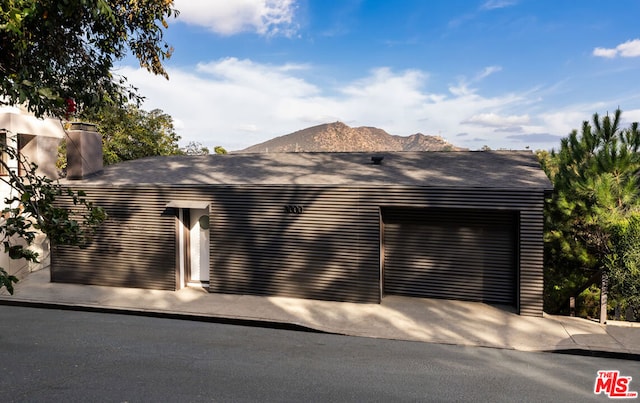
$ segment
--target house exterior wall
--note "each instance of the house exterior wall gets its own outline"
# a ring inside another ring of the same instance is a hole
[[[28,161],[37,163],[36,174],[40,176],[45,176],[52,179],[58,178],[58,171],[56,165],[58,150],[62,138],[37,135],[19,134],[20,154],[28,159]]]
[[[16,108],[6,107],[0,109],[0,131],[6,133],[9,145],[17,147],[19,142],[18,137],[28,138],[22,145],[21,153],[28,158],[30,162],[35,162],[38,166],[37,174],[46,176],[53,179],[58,177],[55,165],[57,157],[57,149],[60,142],[65,136],[64,130],[60,121],[55,119],[39,119]]]
[[[172,209],[167,209],[165,205],[169,197],[165,192],[154,189],[143,189],[127,190],[117,189],[94,190],[83,188],[87,193],[87,197],[106,210],[108,216],[91,243],[84,245],[85,249],[74,246],[52,246],[52,257],[51,280],[70,283],[171,290],[175,290],[175,220]],[[60,202],[72,209],[72,204],[68,199]]]
[[[170,290],[176,287],[176,210],[165,205],[175,199],[206,201],[210,203],[210,292],[285,296],[332,300],[375,303],[380,301],[381,229],[380,210],[385,207],[492,209],[514,211],[518,217],[518,308],[521,315],[542,316],[543,190],[440,189],[421,187],[259,186],[143,187],[93,188],[82,185],[89,198],[105,208],[110,217],[100,230],[93,243],[85,249],[58,247],[53,250],[52,281],[150,288]]]
[[[64,136],[64,131],[59,120],[53,119],[39,119],[17,108],[3,106],[0,110],[0,134],[9,146],[19,148],[20,154],[27,158],[29,162],[37,163],[38,167],[35,174],[53,179],[58,177],[56,165],[58,147]],[[22,260],[12,260],[4,251],[0,250],[0,264],[7,272],[20,278],[29,272],[35,271],[49,265],[49,244],[45,235],[38,234],[30,249],[38,253],[40,258],[40,263],[33,263]],[[11,195],[12,189],[0,180],[0,211],[6,207],[4,201],[7,196]],[[7,159],[7,163],[14,172],[19,172],[17,161]],[[14,242],[20,242],[17,238]]]
[[[380,243],[379,214],[377,206],[364,206],[360,189],[311,187],[298,188],[293,187],[245,188],[219,188],[213,196],[211,221],[212,261],[209,291],[239,294],[279,295],[317,299],[378,303],[380,299],[379,282],[379,247]]]

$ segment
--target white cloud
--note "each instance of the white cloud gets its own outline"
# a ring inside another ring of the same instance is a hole
[[[256,125],[252,124],[247,124],[245,125],[239,125],[235,127],[236,129],[240,131],[251,132],[255,132],[259,129],[258,128]]]
[[[480,8],[483,10],[490,10],[508,7],[512,6],[516,4],[516,1],[510,0],[489,0],[482,4]]]
[[[616,48],[619,52],[622,57],[640,57],[640,39],[635,39],[626,42],[617,46]]]
[[[175,0],[175,7],[181,12],[177,20],[186,23],[205,27],[214,32],[223,35],[231,35],[243,32],[255,32],[262,35],[280,35],[291,36],[295,31],[294,17],[296,8],[296,0]]]
[[[626,125],[630,124],[630,122],[640,122],[640,109],[633,109],[631,110],[623,110],[622,117],[623,124]]]
[[[481,71],[474,76],[470,81],[464,76],[458,78],[457,84],[449,86],[449,91],[453,94],[459,96],[472,94],[477,90],[471,87],[472,83],[477,83],[483,80],[489,76],[502,70],[501,66],[494,65],[486,67]]]
[[[465,123],[488,127],[494,127],[499,128],[510,127],[518,125],[524,125],[529,123],[530,119],[528,115],[521,115],[501,116],[495,113],[483,113],[472,116],[462,122]]]
[[[505,8],[513,6],[517,4],[517,0],[487,0],[475,11],[464,14],[449,21],[448,26],[451,28],[458,28],[464,24],[475,19],[484,12]]]
[[[536,126],[529,126],[530,132],[546,133],[550,133],[564,137],[570,134],[572,130],[579,130],[582,126],[582,122],[586,120],[590,121],[594,113],[603,111],[610,110],[610,104],[615,104],[615,102],[605,102],[583,103],[570,105],[549,111],[542,112],[536,116],[538,123]],[[559,148],[559,142],[554,148]],[[627,113],[623,113],[624,118]]]
[[[198,64],[195,69],[168,68],[170,81],[148,74],[145,70],[128,67],[121,69],[121,73],[146,96],[145,109],[160,108],[180,123],[179,133],[185,143],[196,141],[210,147],[220,145],[230,150],[240,149],[314,125],[340,120],[352,126],[373,126],[381,128],[392,134],[405,136],[419,132],[424,134],[441,135],[457,145],[477,149],[486,144],[494,148],[525,148],[527,137],[506,137],[515,134],[547,133],[565,135],[569,132],[564,125],[549,125],[538,113],[535,117],[525,112],[511,113],[538,103],[536,89],[523,93],[508,93],[495,96],[484,96],[468,84],[453,86],[446,92],[429,91],[429,73],[419,70],[396,71],[385,67],[373,69],[363,76],[343,83],[333,83],[329,88],[304,77],[315,68],[309,65],[271,65],[233,58],[224,58],[219,60]],[[596,109],[591,108],[589,113],[571,120],[572,129]],[[462,138],[456,135],[462,132],[470,133]],[[553,131],[553,127],[560,127],[562,131]]]
[[[640,57],[640,39],[634,39],[620,44],[614,48],[602,48],[598,47],[593,50],[593,55],[598,57],[613,58],[618,56],[625,57]]]
[[[581,130],[583,120],[591,123],[593,114],[597,112],[601,117],[609,113],[611,117],[617,106],[617,102],[611,101],[580,104],[572,105],[553,112],[546,112],[536,116],[542,124],[534,129],[543,132],[553,133],[564,137],[570,134],[572,130]],[[640,121],[640,109],[622,110],[621,128],[626,128],[633,122]],[[557,144],[555,148],[559,148],[559,144]]]
[[[287,97],[306,96],[319,92],[317,88],[303,80],[287,74],[302,69],[300,68],[292,68],[291,64],[276,66],[258,64],[248,60],[241,60],[231,57],[212,62],[198,64],[195,72],[204,73],[204,76],[211,75],[214,80],[220,80],[228,85],[248,89],[257,94],[270,94],[280,98]]]
[[[616,57],[617,53],[617,49],[598,48],[600,47],[594,49],[593,54],[595,56],[607,58],[612,58]]]
[[[501,71],[503,67],[494,65],[495,66],[490,66],[486,67],[483,71],[476,76],[476,81],[481,80],[493,74]]]

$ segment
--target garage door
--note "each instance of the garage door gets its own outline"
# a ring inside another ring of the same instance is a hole
[[[383,270],[383,293],[410,296],[455,299],[515,305],[516,297],[516,214],[511,212],[488,210],[436,209],[387,208],[382,210],[384,263]]]

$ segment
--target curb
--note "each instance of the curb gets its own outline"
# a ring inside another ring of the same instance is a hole
[[[640,362],[640,354],[635,353],[623,352],[616,352],[600,350],[593,350],[574,348],[576,349],[572,349],[550,350],[544,352],[546,352],[569,355],[588,356],[598,358],[604,358],[626,360],[635,361]]]
[[[215,316],[201,315],[189,313],[162,312],[147,310],[139,310],[123,308],[109,308],[94,306],[68,304],[48,302],[39,302],[19,300],[11,300],[0,298],[0,305],[35,308],[98,313],[120,314],[123,315],[194,321],[252,327],[256,327],[312,333],[325,334],[344,335],[343,334],[324,331],[293,323],[254,319],[232,318]]]
[[[321,334],[348,336],[348,334],[321,330],[294,323],[255,319],[222,317],[189,313],[167,312],[122,308],[110,308],[95,306],[68,304],[49,302],[42,302],[8,299],[0,297],[0,306],[11,306],[84,312],[116,314],[133,316],[192,321],[250,327],[263,328]],[[571,349],[560,349],[542,350],[537,352],[582,356],[636,361],[640,362],[640,354],[635,353],[573,348]],[[439,345],[444,343],[433,342]],[[354,336],[358,338],[367,336]]]

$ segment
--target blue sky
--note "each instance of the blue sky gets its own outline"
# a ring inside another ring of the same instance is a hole
[[[469,148],[544,149],[558,148],[560,139],[596,113],[605,114],[621,107],[625,123],[640,120],[640,2],[636,0],[599,1],[489,0],[175,0],[175,7],[182,13],[170,22],[164,37],[176,50],[166,65],[169,81],[140,70],[133,60],[128,60],[115,72],[127,76],[146,98],[144,109],[158,108],[171,115],[184,144],[193,140],[209,147],[220,145],[231,151],[317,124],[340,121],[352,126],[374,126],[396,135],[424,134],[439,135],[453,144]]]

